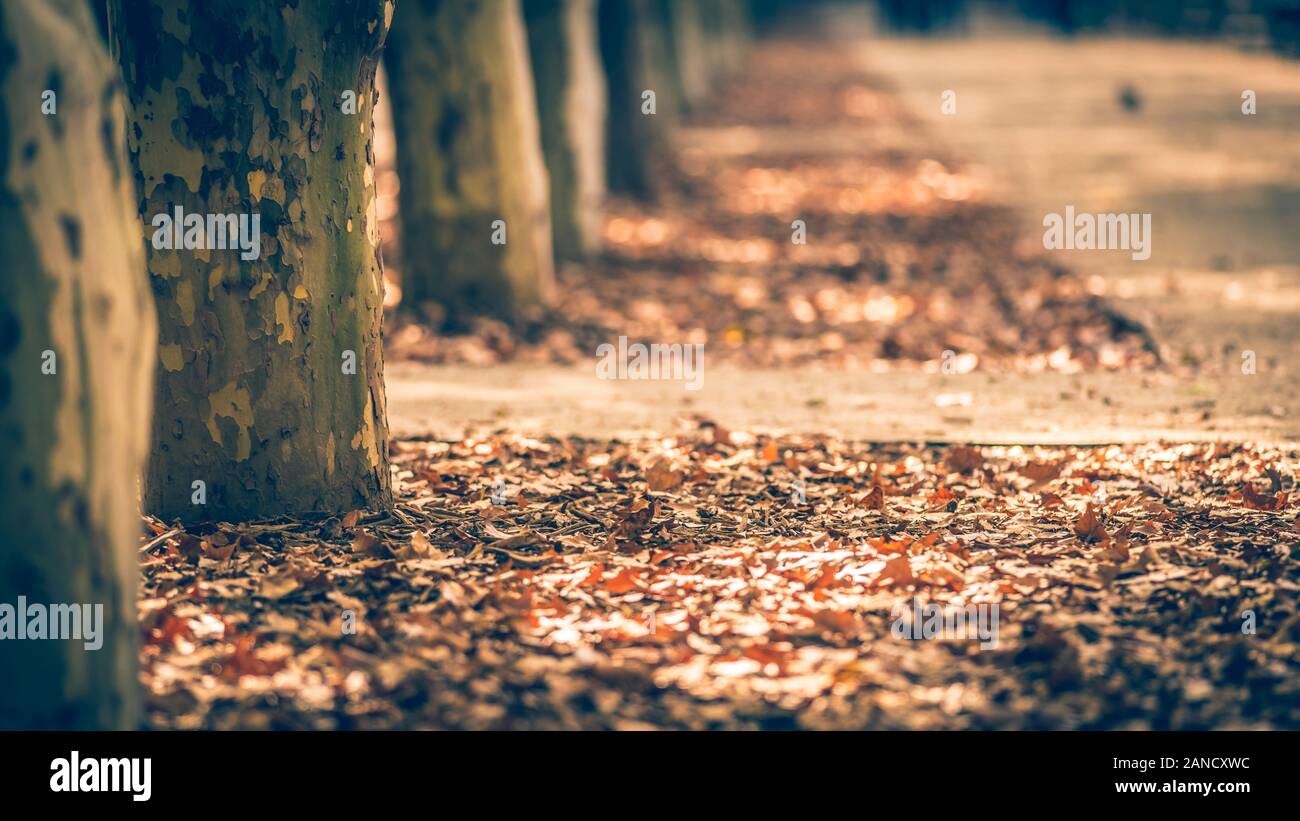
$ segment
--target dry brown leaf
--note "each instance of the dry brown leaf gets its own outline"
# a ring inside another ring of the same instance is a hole
[[[862,500],[862,505],[865,509],[885,511],[885,500],[883,488],[877,484],[872,487]]]
[[[1089,542],[1102,541],[1110,537],[1106,531],[1093,503],[1088,501],[1084,512],[1075,523],[1074,531],[1082,541]]]
[[[1280,511],[1285,510],[1288,496],[1286,492],[1279,492],[1274,496],[1258,493],[1252,484],[1247,483],[1238,496],[1245,507],[1255,510],[1266,511]]]
[[[958,473],[968,473],[978,468],[984,463],[984,459],[979,450],[968,446],[956,446],[949,449],[943,461],[950,471]]]
[[[1050,463],[1029,462],[1018,470],[1020,474],[1032,480],[1038,485],[1056,479],[1062,471],[1068,460],[1063,460]]]
[[[682,485],[686,477],[686,473],[678,470],[667,457],[661,457],[656,460],[646,469],[645,474],[648,486],[651,491],[658,492],[670,491]]]

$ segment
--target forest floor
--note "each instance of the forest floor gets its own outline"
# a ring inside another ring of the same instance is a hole
[[[1236,369],[1238,341],[1163,333],[1157,320],[1137,322],[1109,278],[1064,265],[1025,239],[1021,213],[996,201],[997,176],[946,147],[850,37],[761,41],[742,75],[685,125],[660,203],[616,206],[606,224],[609,251],[593,264],[561,272],[562,307],[514,328],[483,320],[468,336],[443,337],[408,319],[391,327],[388,378],[398,505],[390,512],[178,528],[152,519],[142,552],[143,661],[153,728],[1121,728],[1300,727],[1300,541],[1294,496],[1300,460],[1289,355],[1295,328],[1279,320],[1250,377]],[[596,380],[594,348],[621,336],[643,341],[706,343],[705,387]],[[997,618],[994,634],[900,639],[898,620],[916,599]],[[1163,285],[1151,307],[1198,316],[1214,314]],[[1287,273],[1273,273],[1274,306],[1294,296]],[[808,244],[790,243],[792,219],[806,220]]]

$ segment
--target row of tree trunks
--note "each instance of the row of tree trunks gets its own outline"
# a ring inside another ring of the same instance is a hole
[[[326,0],[288,5],[273,14],[241,0],[109,0],[105,27],[81,0],[7,0],[0,12],[0,234],[11,275],[0,280],[0,506],[7,529],[0,543],[0,601],[102,607],[102,619],[83,624],[85,641],[7,641],[1,646],[0,727],[129,727],[138,725],[135,607],[138,476],[150,453],[143,494],[148,513],[189,522],[390,506],[381,338],[382,283],[372,146],[375,69],[396,8],[392,0]],[[552,214],[560,257],[580,258],[597,248],[604,177],[618,191],[649,197],[671,121],[683,107],[698,105],[712,79],[734,61],[740,0],[603,0],[530,1],[531,44],[518,0],[463,2],[406,1],[391,54],[409,296],[445,304],[455,317],[481,311],[516,316],[549,298],[552,275]],[[105,29],[126,83],[120,84],[100,40]]]
[[[398,153],[405,298],[417,304],[431,299],[445,308],[452,323],[475,312],[511,316],[550,299],[553,276],[550,207],[527,44],[519,0],[483,0],[474,3],[404,0],[386,54]]]
[[[382,277],[372,151],[375,70],[394,9],[393,0],[324,0],[284,7],[275,13],[239,0],[111,0],[108,27],[129,96],[129,141],[160,328],[152,458],[145,485],[145,509],[163,518],[241,520],[286,512],[341,511],[391,504],[381,340]],[[188,215],[258,215],[261,240],[253,259],[240,250],[159,248],[158,216],[179,208]]]
[[[0,280],[0,602],[78,608],[76,624],[67,608],[60,620],[82,640],[18,640],[11,622],[0,648],[0,728],[133,728],[139,721],[136,609],[139,519],[136,484],[147,452],[156,335],[130,172],[125,154],[121,86],[83,0],[5,0],[0,7],[0,242],[5,272]]]
[[[385,54],[396,134],[405,300],[418,307],[435,302],[451,328],[460,328],[477,313],[516,319],[547,302],[552,291],[553,260],[582,260],[598,248],[605,190],[652,201],[658,194],[669,149],[668,130],[682,111],[699,107],[719,75],[735,70],[748,28],[745,0],[523,0],[504,0],[460,1],[404,0]]]

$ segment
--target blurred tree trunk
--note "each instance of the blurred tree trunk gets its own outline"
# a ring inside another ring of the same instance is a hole
[[[667,17],[673,61],[682,107],[688,111],[696,110],[703,102],[709,91],[711,78],[711,66],[706,39],[700,0],[663,0]]]
[[[700,0],[705,33],[712,61],[712,72],[715,77],[725,76],[737,71],[741,67],[744,53],[750,39],[750,27],[749,10],[746,0]]]
[[[324,0],[268,11],[258,4],[207,0],[112,0],[109,29],[130,99],[128,135],[145,226],[149,272],[158,304],[160,344],[152,459],[146,483],[146,510],[166,518],[236,520],[280,514],[387,506],[391,501],[381,343],[382,277],[372,151],[375,70],[394,7],[392,0]],[[180,206],[185,214],[241,214],[260,218],[260,251],[157,249],[161,231],[154,219]]]
[[[398,13],[386,57],[397,145],[404,298],[416,304],[430,299],[445,307],[453,324],[462,324],[467,316],[480,311],[512,318],[549,299],[554,279],[547,177],[541,150],[536,102],[519,0],[484,0],[475,3],[409,0]]]
[[[605,186],[605,149],[606,87],[598,49],[594,0],[525,0],[524,6],[536,92],[541,138],[550,183],[551,217],[557,259],[581,259],[598,249],[600,243],[601,209]]]
[[[675,98],[673,68],[661,0],[601,0],[599,11],[600,48],[606,72],[609,102],[607,131],[608,181],[609,190],[652,201],[659,193],[661,174],[669,153],[669,129],[676,115],[678,102]]]
[[[81,640],[0,641],[0,728],[135,728],[139,723],[136,598],[140,525],[136,485],[147,453],[156,328],[124,142],[122,98],[115,71],[83,0],[5,0],[0,9],[0,242],[6,273],[0,277],[0,453],[0,603],[17,608],[21,595],[28,605],[92,605],[80,626]],[[42,113],[44,90],[54,91],[53,112]]]

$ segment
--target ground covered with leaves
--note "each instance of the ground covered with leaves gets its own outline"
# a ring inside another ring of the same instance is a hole
[[[671,438],[633,443],[527,439],[502,433],[454,442],[394,442],[401,501],[391,512],[176,529],[155,521],[142,553],[145,580],[139,607],[151,724],[159,728],[1151,728],[1300,727],[1300,540],[1293,497],[1300,452],[1234,445],[1053,448],[858,445],[815,436],[757,437],[696,419]],[[894,620],[914,599],[957,606],[998,605],[996,645],[970,637],[917,641],[895,635]]]
[[[472,333],[440,333],[443,315],[438,305],[401,305],[388,329],[389,358],[478,365],[516,359],[589,365],[599,345],[626,335],[631,342],[704,343],[710,362],[769,367],[812,364],[838,368],[919,367],[961,355],[963,370],[983,364],[1020,371],[1149,367],[1156,349],[1146,330],[1111,309],[1081,278],[1051,261],[1039,243],[1026,241],[1012,212],[986,198],[981,171],[943,153],[878,80],[862,70],[848,45],[822,39],[761,41],[750,56],[748,66],[680,129],[655,203],[612,202],[603,232],[607,250],[597,259],[560,270],[558,305],[514,326],[483,318],[471,321]],[[385,261],[400,280],[400,230],[393,207],[384,204]],[[380,169],[380,199],[391,204],[393,176]],[[390,307],[400,302],[400,286],[392,285]]]
[[[729,430],[712,420],[665,420],[663,435],[628,441],[528,437],[497,430],[458,440],[399,440],[390,444],[398,503],[392,511],[181,527],[149,518],[142,546],[141,637],[150,726],[158,728],[1089,728],[1300,728],[1300,544],[1295,497],[1300,450],[1252,444],[1155,444],[1097,448],[871,444],[818,435]],[[614,203],[606,223],[607,253],[561,272],[562,304],[515,326],[477,319],[470,334],[441,333],[438,306],[400,306],[387,328],[391,358],[484,365],[511,360],[592,364],[597,345],[615,340],[706,343],[709,360],[761,367],[932,368],[951,350],[957,373],[983,366],[1016,371],[1159,367],[1150,337],[1017,234],[1013,215],[985,198],[979,172],[933,148],[891,95],[834,42],[791,40],[758,43],[746,70],[685,126],[656,204]],[[965,635],[920,641],[897,635],[896,619],[917,602],[997,610],[996,642]],[[396,239],[390,169],[379,169],[386,244]],[[793,242],[793,220],[805,221],[807,244]],[[384,251],[400,281],[398,247]]]

